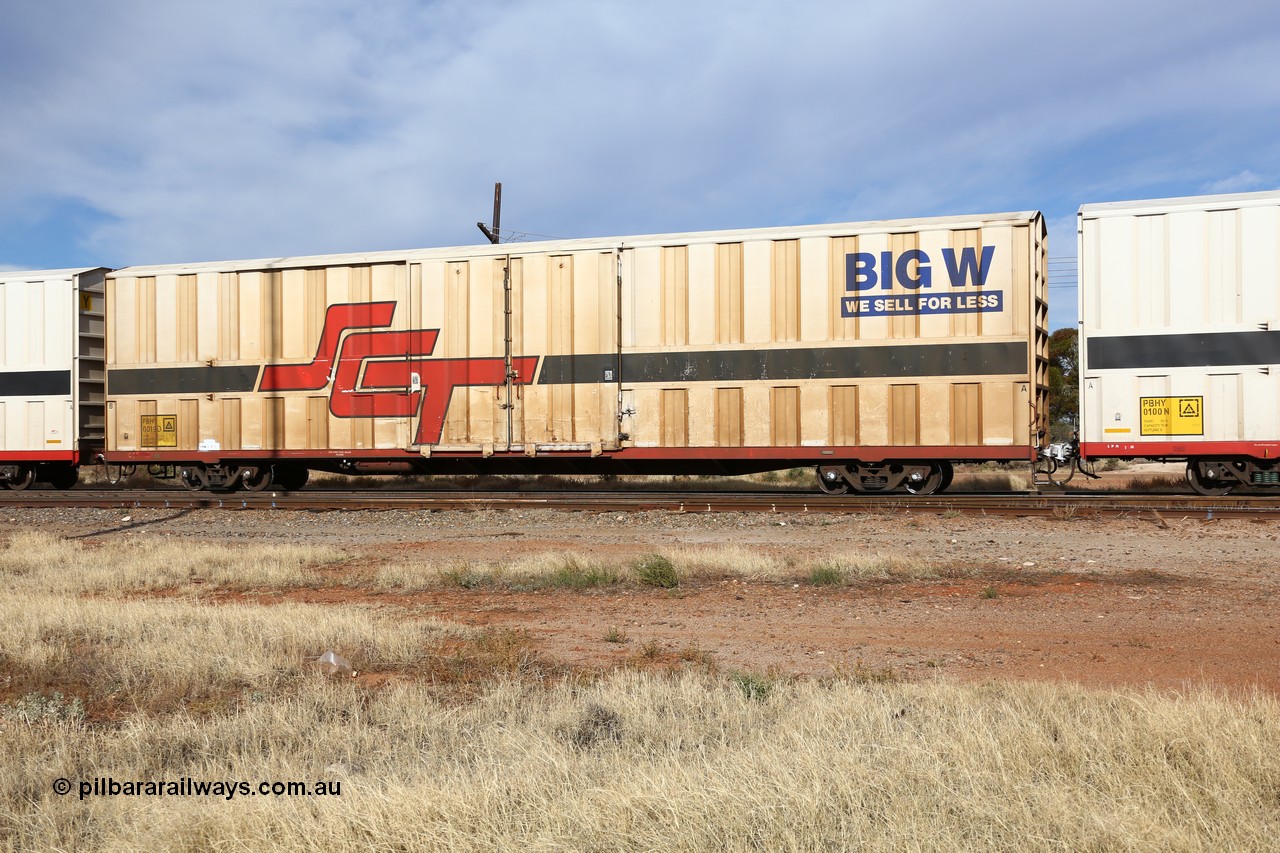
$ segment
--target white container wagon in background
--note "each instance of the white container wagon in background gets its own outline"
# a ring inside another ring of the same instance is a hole
[[[1223,495],[1234,489],[1280,489],[1280,191],[1087,205],[1079,209],[1080,403],[1080,457],[1143,458],[1186,461],[1188,485],[1203,495]]]
[[[104,433],[104,278],[107,270],[100,268],[0,272],[0,437],[0,482],[11,489],[24,489],[39,480],[59,488],[70,488],[78,480],[78,466],[91,463],[102,450]]]

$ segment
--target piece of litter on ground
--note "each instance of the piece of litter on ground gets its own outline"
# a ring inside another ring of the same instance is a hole
[[[319,656],[313,663],[326,675],[341,675],[355,677],[357,673],[347,659],[330,650]]]

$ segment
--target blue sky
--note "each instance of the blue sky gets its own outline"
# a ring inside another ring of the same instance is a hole
[[[1280,8],[1265,2],[911,2],[414,2],[410,0],[224,0],[218,3],[48,0],[7,6],[0,36],[0,267],[20,268],[157,263],[469,244],[483,240],[474,222],[490,218],[493,181],[504,184],[503,231],[534,236],[581,237],[1040,209],[1050,222],[1052,257],[1074,256],[1074,213],[1079,203],[1280,188]],[[1075,323],[1075,298],[1069,268],[1054,265],[1051,327]]]

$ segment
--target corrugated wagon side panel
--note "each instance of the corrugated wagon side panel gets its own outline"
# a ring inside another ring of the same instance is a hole
[[[322,416],[305,389],[280,389],[260,393],[255,390],[263,367],[295,364],[316,358],[330,296],[335,304],[368,303],[376,297],[395,302],[404,298],[403,265],[275,270],[234,270],[151,276],[116,275],[108,279],[109,323],[106,356],[112,375],[107,449],[119,451],[197,451],[205,453],[303,451],[340,439],[342,448],[372,448],[376,439],[385,448],[403,448],[406,432],[403,418],[352,419]],[[172,434],[156,434],[143,420],[150,415],[172,418]]]
[[[0,454],[26,454],[33,458],[45,455],[68,454],[76,450],[77,426],[74,416],[73,359],[77,351],[74,273],[0,273],[0,330],[3,334],[3,344],[0,348],[0,400],[3,404],[3,433]]]
[[[512,342],[513,400],[511,445],[529,454],[554,449],[599,449],[617,442],[617,378],[617,362],[618,314],[617,255],[611,251],[585,251],[572,253],[526,254],[512,260],[517,272],[512,281],[513,327],[520,329]],[[622,297],[625,302],[642,302],[647,306],[645,327],[626,326],[623,333],[633,338],[642,337],[658,348],[665,336],[687,334],[687,309],[683,307],[684,267],[682,258],[654,249],[636,261],[651,272],[644,295],[629,289]],[[504,414],[495,416],[495,437],[505,437]],[[506,391],[492,386],[485,393],[500,402]],[[541,361],[540,374],[528,366]],[[500,340],[495,357],[504,355]]]
[[[1033,366],[1044,361],[1047,335],[1035,306],[1044,284],[1043,227],[1038,219],[951,230],[944,228],[747,241],[742,245],[743,345],[733,346],[736,245],[718,245],[715,276],[689,277],[689,304],[698,304],[700,286],[716,301],[718,350],[705,352],[706,346],[672,344],[672,332],[662,333],[662,300],[672,292],[674,247],[664,247],[666,266],[656,249],[640,248],[629,254],[633,293],[666,294],[650,306],[641,298],[629,302],[638,315],[627,322],[638,333],[625,343],[636,356],[656,354],[688,378],[690,411],[719,412],[727,388],[741,389],[745,447],[827,447],[837,431],[852,444],[882,447],[1029,446],[1038,419],[1032,404]],[[864,315],[840,310],[852,288],[846,279],[852,254],[882,265],[866,298],[898,300],[941,295],[937,310],[874,309]],[[662,410],[662,398],[644,387],[649,378],[624,374],[624,384],[633,384],[638,413],[633,438],[639,447],[664,447],[661,428],[647,426],[646,411]],[[708,420],[707,426],[690,425],[689,442],[699,447],[734,433]],[[979,310],[980,296],[995,293],[999,310]],[[831,389],[835,382],[850,390],[841,392],[838,416]],[[961,405],[952,405],[956,385],[964,385]],[[700,395],[704,382],[720,396]],[[955,361],[974,364],[970,374]]]
[[[1132,456],[1147,454],[1172,457],[1206,455],[1274,457],[1280,453],[1280,245],[1280,192],[1082,206],[1080,213],[1082,439],[1086,454]]]
[[[111,277],[112,446],[120,451],[197,452],[216,458],[304,457],[311,452],[364,459],[487,458],[493,454],[619,456],[638,459],[723,458],[740,460],[815,458],[832,447],[833,460],[960,456],[1014,458],[1031,443],[1033,367],[1039,347],[1034,288],[1044,280],[1035,214],[651,237],[415,252],[369,258],[341,257],[120,271]],[[142,418],[153,403],[155,417],[175,419],[173,443],[161,444]]]
[[[717,256],[720,248],[713,244],[696,244],[688,247],[688,278],[692,285],[688,290],[688,343],[699,346],[711,346],[717,341],[717,327],[721,324],[717,315],[717,299],[720,287],[717,277]],[[602,318],[602,323],[607,322],[607,318]]]

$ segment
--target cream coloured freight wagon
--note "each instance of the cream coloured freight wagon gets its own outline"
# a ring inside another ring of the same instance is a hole
[[[79,465],[91,462],[103,447],[103,330],[103,268],[0,272],[0,445],[0,482],[12,489],[23,489],[40,480],[67,489],[77,482]]]
[[[1139,457],[1186,460],[1188,484],[1203,494],[1223,494],[1238,486],[1280,488],[1280,240],[1280,191],[1085,205],[1079,211],[1081,434],[1082,457]]]
[[[953,460],[1032,460],[1043,428],[1047,356],[1044,227],[1038,212],[990,215],[118,269],[108,276],[108,457],[113,463],[173,465],[189,486],[298,486],[308,470],[459,472],[747,472],[814,464],[825,489],[930,491],[946,486]]]

